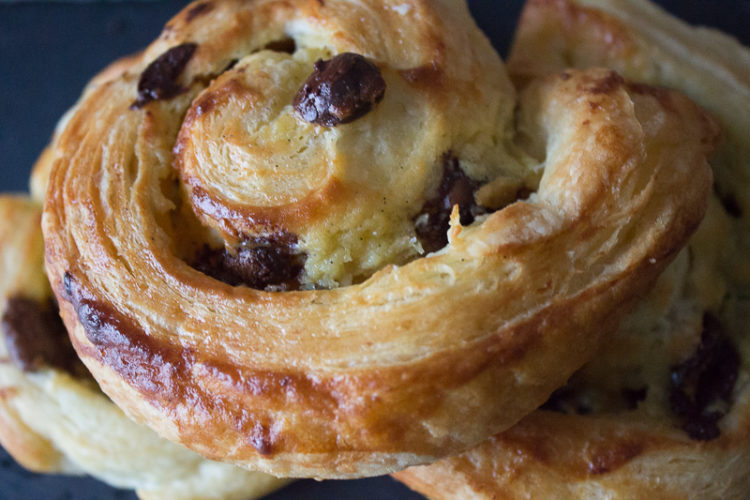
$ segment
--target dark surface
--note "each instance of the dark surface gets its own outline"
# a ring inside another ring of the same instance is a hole
[[[0,4],[0,191],[26,191],[30,166],[50,137],[56,120],[73,104],[86,82],[110,61],[141,49],[158,34],[163,23],[186,2],[167,0],[150,2],[94,3],[26,3]],[[135,499],[132,492],[114,490],[93,479],[38,475],[24,471],[0,449],[0,500]],[[328,482],[300,481],[269,497],[274,500],[293,499],[414,499],[421,498],[389,478],[377,478],[369,480]],[[660,3],[689,22],[714,26],[740,37],[746,44],[750,44],[750,31],[746,29],[750,14],[750,0],[664,0]],[[468,0],[478,22],[503,54],[509,45],[522,0]]]

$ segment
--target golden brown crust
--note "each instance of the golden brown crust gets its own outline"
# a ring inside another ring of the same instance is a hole
[[[748,375],[747,293],[750,288],[747,263],[748,215],[746,200],[750,162],[746,128],[749,105],[750,75],[740,62],[750,57],[748,50],[717,32],[687,27],[645,1],[531,0],[525,7],[509,63],[514,79],[522,83],[566,67],[604,66],[617,69],[630,79],[681,88],[716,114],[727,134],[711,163],[719,184],[706,217],[686,249],[660,279],[652,293],[626,319],[602,351],[571,379],[569,388],[585,402],[588,416],[538,411],[469,452],[427,467],[410,468],[395,476],[432,499],[449,498],[525,499],[530,498],[702,499],[715,498],[746,498],[749,491],[750,425]],[[741,358],[728,412],[718,422],[719,438],[704,442],[690,438],[673,407],[669,386],[670,373],[694,352],[700,341],[706,310],[717,317]],[[628,408],[619,392],[626,387],[644,388],[643,400]],[[665,91],[637,85],[632,87],[660,99]]]
[[[132,422],[98,390],[90,379],[82,379],[50,366],[35,367],[33,372],[22,369],[13,362],[6,348],[8,344],[5,330],[0,330],[0,443],[23,466],[36,472],[90,474],[115,486],[136,489],[141,498],[165,498],[187,500],[246,500],[263,495],[283,485],[286,481],[223,464],[210,462],[181,447],[159,438],[151,430]],[[41,230],[41,207],[27,198],[0,196],[0,314],[4,321],[10,298],[21,297],[34,301],[46,301],[52,296],[43,271],[43,246]]]
[[[219,2],[188,22],[189,8],[175,18],[133,71],[140,71],[170,48],[198,45],[178,80],[189,91],[129,109],[136,98],[137,73],[130,72],[90,92],[60,137],[45,209],[44,226],[48,271],[74,345],[105,391],[130,415],[204,455],[279,474],[342,477],[380,474],[460,451],[509,426],[537,406],[589,357],[633,299],[650,285],[702,218],[711,178],[704,159],[716,138],[715,124],[687,99],[668,93],[658,99],[629,87],[610,71],[570,72],[528,89],[521,101],[520,128],[544,169],[537,194],[462,228],[455,209],[447,248],[410,262],[386,254],[381,260],[406,264],[385,267],[361,283],[330,290],[271,292],[228,286],[192,268],[181,242],[215,233],[198,228],[186,209],[197,185],[174,188],[173,164],[194,179],[200,166],[217,162],[197,151],[226,145],[205,131],[227,116],[223,105],[210,106],[206,128],[194,128],[201,100],[234,77],[246,82],[287,73],[304,77],[297,60],[312,61],[321,50],[362,52],[379,66],[389,86],[382,102],[360,120],[328,131],[300,121],[274,93],[257,102],[233,93],[248,128],[279,127],[305,130],[310,148],[329,148],[336,179],[351,189],[361,183],[359,206],[337,190],[323,197],[331,207],[320,226],[301,216],[311,228],[299,240],[327,242],[325,228],[350,226],[376,202],[368,182],[392,170],[401,187],[423,201],[439,179],[433,164],[449,149],[475,178],[500,175],[495,166],[507,163],[525,180],[541,170],[512,165],[508,148],[513,97],[500,63],[460,2],[324,2]],[[411,115],[430,117],[401,157],[399,110],[409,100]],[[229,240],[259,225],[243,219],[241,224],[197,210],[200,219]],[[301,49],[290,55],[263,52],[241,57],[280,37],[282,25]],[[207,179],[216,174],[207,168],[200,183],[229,200],[244,183],[218,185]],[[236,57],[241,61],[194,100],[204,85],[196,75],[214,75]],[[413,213],[388,211],[389,229],[411,223]],[[427,85],[411,68],[439,69],[439,84]],[[277,86],[285,100],[297,86],[282,78]],[[352,145],[365,145],[357,163],[345,161]],[[416,50],[406,53],[398,42],[402,36],[415,41]],[[492,105],[456,107],[459,97]],[[236,116],[218,129],[239,133]],[[410,174],[395,173],[396,166],[413,161]],[[280,117],[281,123],[257,121],[262,113]],[[386,137],[367,144],[362,138],[383,133]],[[264,190],[248,194],[253,207]],[[304,192],[310,186],[291,186],[289,193]],[[316,247],[308,246],[307,273]],[[385,192],[398,200],[399,189]],[[305,228],[285,226],[294,234]],[[680,198],[663,196],[679,190]]]
[[[506,500],[545,498],[575,499],[604,498],[631,499],[645,498],[674,499],[742,498],[747,492],[746,480],[739,476],[737,467],[750,456],[746,447],[738,448],[732,445],[732,463],[728,462],[725,446],[741,437],[736,435],[721,438],[724,443],[711,446],[699,445],[671,425],[657,425],[642,416],[632,416],[625,422],[621,416],[598,416],[586,418],[539,411],[524,419],[510,430],[495,436],[467,453],[427,466],[409,468],[393,476],[433,500],[460,498]]]

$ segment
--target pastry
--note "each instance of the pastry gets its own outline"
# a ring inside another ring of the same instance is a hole
[[[650,286],[703,216],[711,179],[705,159],[718,135],[713,121],[683,96],[632,85],[610,71],[566,72],[531,86],[519,100],[519,147],[514,144],[516,96],[499,58],[474,24],[463,1],[225,1],[193,2],[167,24],[161,36],[119,76],[88,91],[62,131],[55,150],[43,221],[48,275],[76,351],[107,394],[132,418],[205,456],[284,476],[351,477],[381,474],[462,451],[514,423],[538,406],[592,355],[630,303]]]
[[[76,105],[58,122],[52,142],[42,153],[32,169],[31,182],[31,197],[0,195],[0,306],[0,360],[0,443],[23,466],[39,473],[90,474],[116,487],[136,489],[140,499],[231,500],[247,500],[262,496],[284,485],[287,481],[225,464],[208,461],[182,447],[160,438],[147,427],[133,423],[101,391],[94,380],[76,356],[58,312],[44,269],[41,211],[59,134],[75,111]],[[84,91],[83,96],[125,71],[133,59],[129,57],[115,62],[95,76]]]
[[[411,468],[397,477],[430,498],[580,498],[741,499],[750,496],[750,395],[748,381],[750,266],[747,257],[750,246],[750,139],[750,51],[729,37],[714,30],[690,27],[644,0],[530,0],[524,10],[508,64],[513,78],[521,85],[566,67],[611,67],[633,81],[681,89],[717,116],[725,135],[710,161],[716,181],[706,218],[683,251],[660,278],[652,292],[621,325],[602,350],[538,411],[471,451],[427,467]]]
[[[24,467],[39,472],[76,474],[88,473],[114,486],[136,489],[141,499],[228,500],[247,500],[261,496],[283,485],[286,481],[226,464],[208,461],[182,447],[160,438],[150,429],[132,422],[102,393],[76,356],[60,318],[43,270],[43,246],[41,230],[41,206],[25,197],[0,195],[0,314],[2,321],[0,332],[0,443]]]

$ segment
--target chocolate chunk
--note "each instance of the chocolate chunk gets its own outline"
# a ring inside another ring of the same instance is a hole
[[[176,82],[184,68],[192,57],[198,45],[194,43],[184,43],[168,50],[148,65],[141,75],[138,84],[138,96],[135,102],[131,105],[131,109],[140,108],[151,101],[169,99],[185,90]]]
[[[462,225],[472,224],[476,216],[487,213],[487,209],[476,204],[474,200],[474,193],[479,185],[463,173],[456,158],[446,153],[443,157],[443,176],[435,196],[424,204],[420,212],[415,218],[415,230],[423,248],[427,253],[436,251],[448,244],[447,234],[449,227],[450,214],[454,205],[459,205],[460,221]]]
[[[264,50],[268,50],[272,51],[285,53],[289,54],[293,54],[296,50],[296,44],[294,38],[288,37],[284,38],[270,42],[264,46]]]
[[[223,249],[213,249],[206,247],[198,254],[194,268],[214,278],[233,286],[243,285],[256,289],[294,290],[299,288],[299,280],[304,264],[304,255],[295,253],[296,238],[288,235],[278,235],[271,238],[259,238],[247,241],[233,253]]]
[[[728,410],[732,402],[732,393],[738,374],[740,357],[734,345],[726,336],[718,319],[710,313],[705,313],[703,320],[703,329],[700,343],[693,355],[682,363],[671,368],[669,400],[672,412],[681,419],[683,428],[692,439],[706,441],[717,438],[720,434],[718,423]]]
[[[369,112],[374,104],[382,100],[386,88],[386,84],[378,68],[360,55],[352,53],[342,53],[327,61],[319,60],[314,64],[314,71],[294,98],[293,105],[301,118],[308,122],[330,127],[353,121]]]
[[[28,372],[34,372],[44,368],[50,367],[66,371],[74,375],[80,371],[81,364],[71,344],[66,330],[59,316],[56,305],[51,299],[45,302],[14,295],[7,300],[5,312],[2,317],[2,326],[7,350],[12,361],[21,369]]]

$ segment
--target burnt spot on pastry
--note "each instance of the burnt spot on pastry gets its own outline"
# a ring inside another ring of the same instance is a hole
[[[69,340],[67,332],[59,316],[57,306],[52,299],[43,302],[21,296],[14,296],[7,299],[5,311],[2,317],[2,325],[6,348],[13,363],[22,370],[28,372],[35,372],[45,368],[53,368],[65,371],[73,375],[79,375],[83,368]]]
[[[296,253],[297,240],[295,236],[287,234],[278,234],[273,236],[248,240],[235,250],[204,248],[197,255],[193,267],[198,270],[218,280],[233,286],[243,285],[254,289],[283,291],[299,289],[305,258],[304,254]]]
[[[418,215],[414,217],[415,231],[425,252],[429,253],[439,250],[448,244],[447,234],[449,227],[450,214],[454,205],[458,205],[461,225],[470,225],[477,216],[488,212],[486,208],[475,203],[474,194],[479,184],[468,177],[460,168],[458,159],[450,154],[445,154],[442,159],[443,167],[443,175],[436,194],[423,205]]]
[[[307,405],[317,405],[317,410],[332,418],[339,405],[328,384],[294,371],[275,372],[234,365],[224,358],[216,359],[202,356],[200,352],[190,347],[145,331],[132,317],[94,295],[73,273],[67,272],[70,292],[68,301],[73,308],[89,343],[77,344],[83,355],[96,359],[116,372],[134,389],[138,391],[150,402],[161,407],[174,408],[187,404],[211,426],[227,424],[236,432],[243,435],[248,447],[266,456],[281,451],[284,441],[267,419],[260,416],[264,410],[240,408],[226,400],[226,395],[202,385],[195,375],[198,370],[220,379],[235,390],[247,392],[255,397],[267,397],[276,404],[284,404],[289,394],[304,400]],[[217,412],[223,416],[216,419]]]
[[[66,271],[69,293],[66,299],[73,307],[87,338],[93,346],[94,351],[86,354],[94,355],[110,366],[133,386],[146,393],[155,393],[162,388],[176,395],[179,389],[170,379],[180,365],[188,361],[186,357],[166,348],[162,348],[139,328],[134,322],[108,304],[96,300],[70,273]],[[86,352],[89,347],[79,346]]]
[[[544,410],[571,415],[575,414],[580,415],[586,415],[592,413],[590,406],[584,403],[576,392],[571,388],[566,386],[558,389],[553,392],[548,399],[540,408]]]
[[[202,2],[195,5],[188,10],[186,14],[186,20],[188,23],[192,21],[196,18],[207,13],[212,10],[213,6],[210,2],[206,1],[207,2]]]
[[[703,320],[703,327],[700,343],[692,356],[680,364],[671,368],[670,376],[669,401],[671,410],[681,421],[681,428],[694,440],[705,441],[717,438],[720,434],[718,422],[727,413],[732,402],[732,392],[738,376],[740,357],[736,348],[727,337],[719,320],[713,314],[705,313]]]
[[[624,79],[618,74],[616,72],[610,71],[607,76],[594,82],[591,86],[587,88],[588,92],[595,94],[607,94],[617,89],[624,84]],[[567,78],[563,78],[564,81]]]
[[[271,455],[273,451],[273,437],[267,426],[260,424],[256,424],[251,431],[250,440],[251,445],[257,450],[259,454],[266,456],[267,455]]]
[[[152,101],[169,99],[183,92],[184,89],[177,81],[184,68],[192,57],[198,47],[196,43],[184,43],[168,50],[150,63],[142,73],[137,86],[138,96],[131,106],[131,109],[137,109]]]
[[[314,71],[297,93],[293,101],[293,105],[299,116],[307,122],[329,127],[351,122],[368,113],[374,105],[382,100],[386,89],[386,84],[379,69],[362,56],[354,53],[342,53],[327,61],[319,60],[314,64]]]

